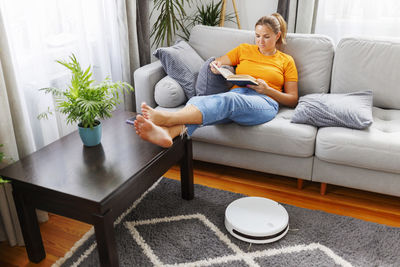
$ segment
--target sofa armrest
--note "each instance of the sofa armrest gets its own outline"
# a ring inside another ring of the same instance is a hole
[[[154,89],[157,82],[163,78],[166,74],[162,66],[160,61],[157,61],[139,68],[134,72],[134,83],[136,102],[136,109],[139,113],[141,109],[140,106],[142,102],[146,102],[150,106],[155,108],[156,104],[154,97]]]

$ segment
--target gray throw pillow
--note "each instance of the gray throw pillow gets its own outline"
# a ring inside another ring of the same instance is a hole
[[[180,41],[170,47],[165,47],[159,48],[154,51],[153,55],[159,59],[167,75],[176,80],[182,87],[184,91],[187,98],[189,99],[195,95],[195,86],[197,77],[200,69],[204,62],[204,61],[190,45],[184,41]]]
[[[155,101],[158,105],[162,107],[169,108],[176,107],[186,102],[185,94],[183,89],[176,80],[168,76],[163,77],[155,86],[155,91],[154,93]]]
[[[372,111],[372,104],[373,96],[372,91],[362,91],[345,94],[311,94],[300,97],[299,102],[295,110],[294,116],[292,117],[291,121],[295,123],[300,123],[313,125],[319,127],[346,127],[356,129],[362,129],[367,127],[373,122]]]
[[[195,89],[196,89],[196,95],[200,96],[203,95],[208,95],[221,93],[226,92],[232,87],[232,84],[226,81],[226,79],[221,75],[213,73],[210,68],[210,63],[215,60],[215,56],[207,59],[201,68],[198,76]],[[233,73],[233,67],[231,70]]]

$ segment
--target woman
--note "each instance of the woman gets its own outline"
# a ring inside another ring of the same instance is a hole
[[[255,26],[255,45],[247,44],[242,44],[230,51],[224,56],[217,58],[214,62],[217,66],[226,65],[236,66],[236,74],[248,74],[258,79],[258,85],[248,85],[246,89],[235,86],[229,92],[213,95],[192,97],[183,109],[177,112],[171,112],[155,110],[143,103],[141,107],[143,115],[138,115],[135,123],[136,133],[145,140],[163,147],[171,147],[173,138],[187,131],[189,137],[199,126],[230,122],[234,122],[243,125],[258,125],[272,120],[276,115],[280,104],[291,107],[295,107],[298,101],[297,70],[292,57],[276,49],[278,45],[285,44],[286,30],[286,23],[280,14],[275,13],[270,16],[260,17]],[[211,70],[214,74],[218,74],[217,70],[210,65]]]

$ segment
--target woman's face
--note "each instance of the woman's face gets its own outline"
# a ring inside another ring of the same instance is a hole
[[[269,26],[263,25],[257,25],[255,29],[255,39],[261,53],[265,54],[273,54],[275,51],[276,43],[279,38],[281,33],[275,34]]]

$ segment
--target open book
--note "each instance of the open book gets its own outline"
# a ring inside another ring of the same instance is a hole
[[[236,85],[243,87],[250,84],[251,85],[258,85],[258,84],[257,80],[253,77],[249,75],[241,74],[234,74],[229,70],[225,68],[221,67],[218,67],[216,64],[212,63],[212,66],[228,81]]]

